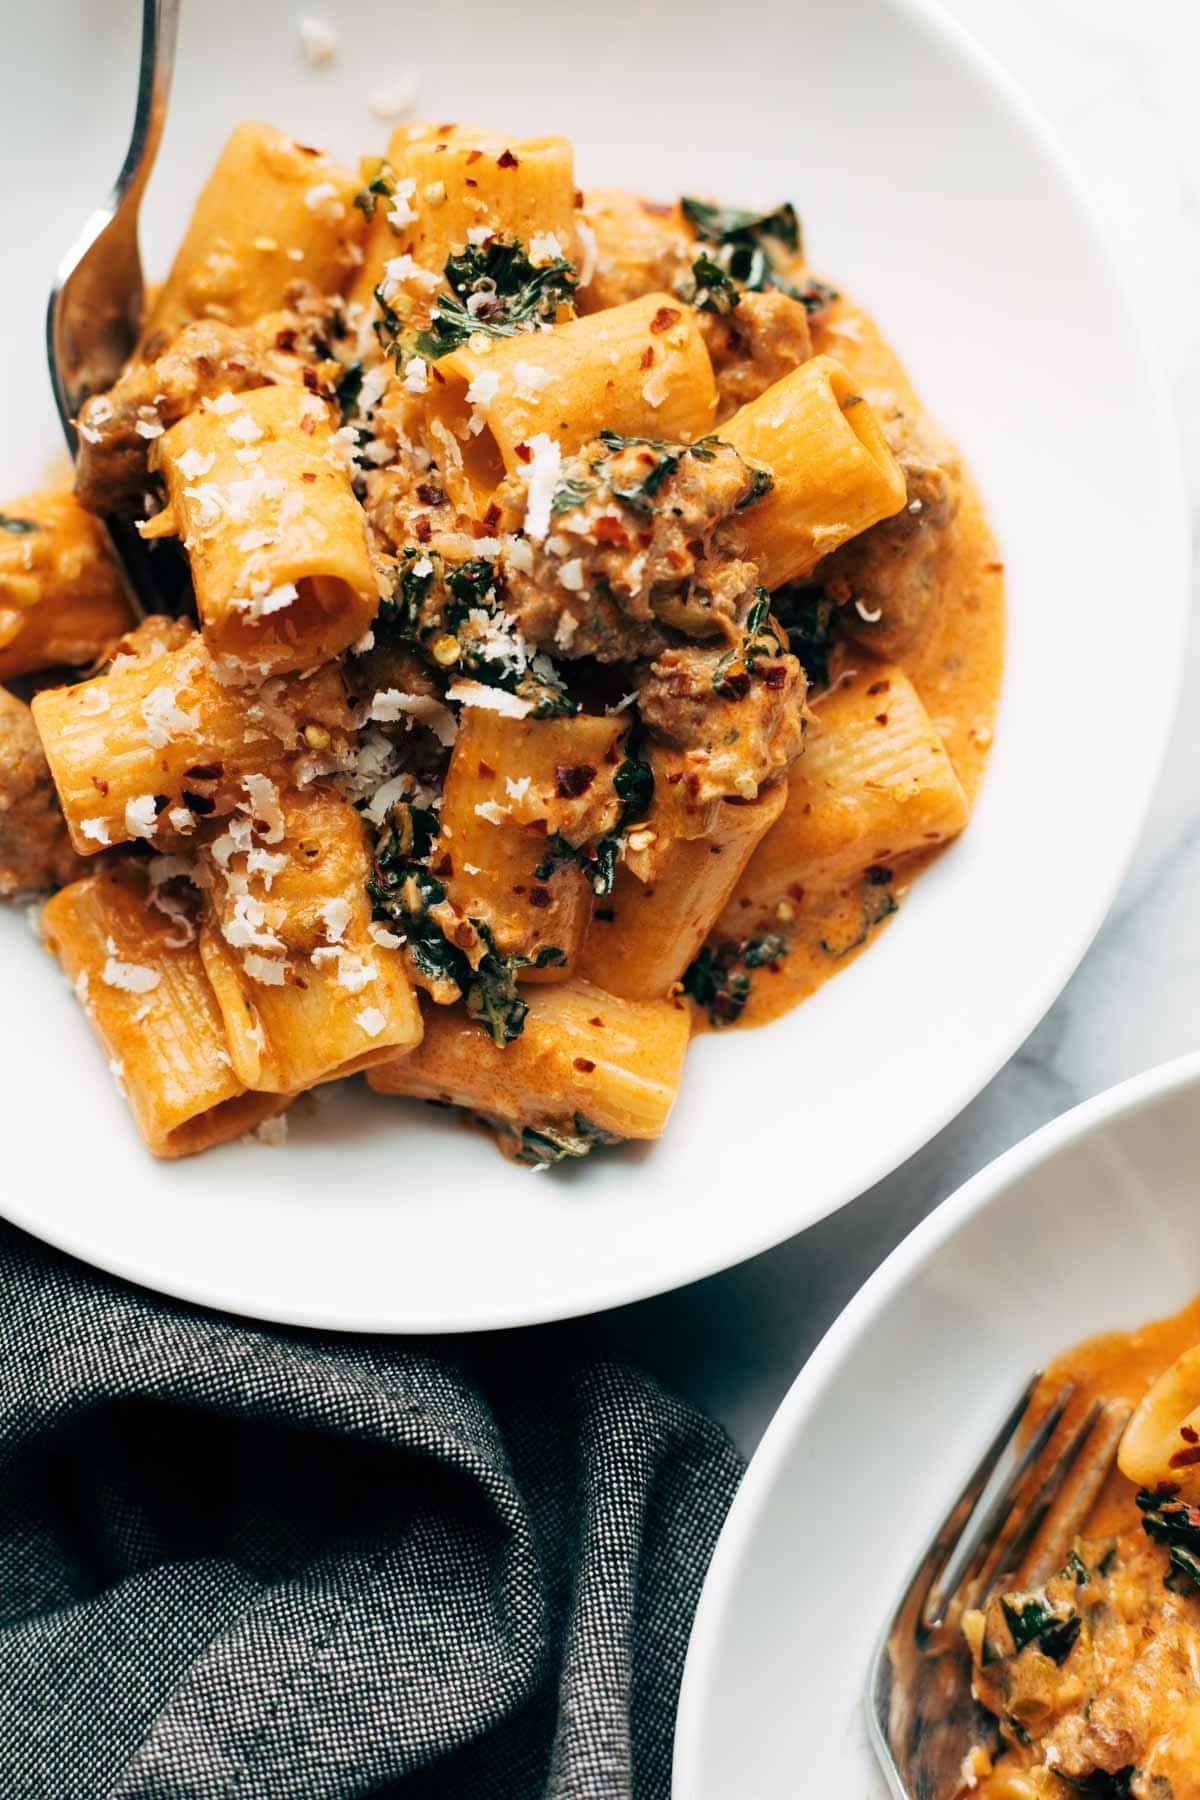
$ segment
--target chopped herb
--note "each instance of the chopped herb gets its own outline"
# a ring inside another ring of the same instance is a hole
[[[1059,1666],[1064,1663],[1079,1635],[1082,1623],[1078,1615],[1066,1602],[1051,1603],[1043,1592],[1007,1594],[1001,1597],[1000,1604],[1017,1654],[1032,1644]]]
[[[866,943],[872,931],[885,919],[899,910],[898,902],[879,876],[890,882],[890,870],[868,871],[859,885],[861,908],[861,923],[856,935],[847,943],[839,943],[822,938],[820,942],[821,951],[830,956],[839,959]]]
[[[687,450],[686,446],[645,438],[629,438],[608,430],[602,430],[599,435],[607,450],[612,453],[636,446],[652,450],[657,458],[653,466],[640,482],[622,487],[610,482],[610,491],[614,497],[635,511],[647,515],[654,511],[653,501],[666,479],[677,470]]]
[[[802,240],[795,208],[788,202],[771,212],[757,213],[717,205],[684,196],[680,207],[701,240],[716,247],[712,255],[701,259],[717,269],[735,291],[762,291],[771,286],[803,304],[810,314],[818,312],[839,296],[826,284],[811,278],[795,284],[780,271],[778,251],[798,256]]]
[[[432,845],[422,809],[410,809],[421,818],[412,825],[413,849],[405,850],[402,831],[392,830],[378,849],[367,884],[375,918],[399,927],[407,938],[407,949],[418,972],[434,983],[453,985],[463,997],[469,1018],[484,1026],[500,1048],[521,1035],[528,1009],[517,989],[516,974],[523,967],[563,966],[567,958],[556,946],[543,946],[533,957],[507,956],[500,952],[486,923],[478,919],[468,920],[484,949],[475,965],[462,948],[450,942],[430,910],[447,899],[445,886],[421,863]]]
[[[794,584],[775,590],[772,603],[775,614],[787,635],[790,650],[804,669],[810,688],[820,690],[827,688],[830,680],[831,627],[835,608],[818,586]]]
[[[561,257],[535,267],[520,240],[491,239],[485,246],[470,246],[447,260],[444,273],[452,293],[437,296],[429,328],[417,335],[416,350],[433,361],[462,346],[475,332],[502,339],[555,322],[560,307],[572,303],[577,279],[574,264]]]
[[[1068,1556],[1065,1566],[1061,1573],[1065,1577],[1073,1578],[1077,1586],[1083,1586],[1089,1579],[1089,1571],[1077,1548],[1073,1547]]]
[[[1190,1592],[1200,1588],[1200,1507],[1142,1490],[1136,1495],[1136,1502],[1143,1514],[1143,1529],[1151,1539],[1169,1548],[1170,1569],[1164,1580],[1167,1586],[1177,1592]]]
[[[681,282],[676,290],[680,297],[700,310],[727,316],[740,302],[740,289],[729,273],[704,252],[692,264],[692,280]]]
[[[556,488],[551,501],[551,515],[556,516],[568,511],[584,506],[596,491],[596,484],[580,477],[566,479]]]
[[[785,203],[771,212],[754,212],[720,205],[685,196],[681,201],[681,209],[701,240],[720,245],[746,240],[753,243],[766,236],[781,242],[789,251],[798,252],[800,244],[799,220],[793,205]]]
[[[749,489],[737,503],[735,510],[740,511],[750,506],[772,490],[775,479],[773,473],[768,469],[757,467],[751,467],[750,472],[751,479]]]
[[[354,196],[353,205],[369,219],[373,218],[379,198],[390,198],[394,196],[395,188],[395,175],[389,164],[385,160],[380,160],[374,175]]]
[[[712,1026],[719,1027],[735,1024],[741,1016],[750,997],[751,982],[746,970],[762,968],[783,959],[788,949],[788,939],[781,933],[768,933],[761,936],[724,943],[716,948],[706,944],[684,974],[682,984],[685,993],[706,1011]]]
[[[741,644],[720,658],[712,676],[712,687],[715,693],[727,699],[738,700],[745,698],[762,661],[785,654],[786,646],[779,636],[771,616],[770,596],[764,588],[759,588],[746,617]]]
[[[620,849],[621,834],[628,825],[644,815],[653,800],[654,780],[651,764],[627,755],[618,766],[613,777],[614,792],[622,807],[615,827],[590,845],[575,846],[558,832],[548,839],[545,853],[534,871],[534,880],[547,881],[562,867],[573,863],[582,869],[597,897],[606,897],[612,893]]]
[[[362,362],[354,362],[347,367],[336,385],[335,392],[340,409],[343,422],[355,415],[358,410],[358,403],[363,383],[364,372]]]
[[[615,1146],[624,1140],[594,1124],[582,1114],[575,1113],[572,1120],[563,1124],[543,1124],[537,1128],[527,1127],[520,1132],[520,1147],[515,1153],[515,1160],[528,1164],[550,1166],[566,1160],[587,1157],[597,1148]],[[515,1128],[507,1127],[515,1136]]]
[[[26,518],[9,515],[0,512],[0,531],[13,535],[26,535],[36,532],[41,528],[37,522]]]

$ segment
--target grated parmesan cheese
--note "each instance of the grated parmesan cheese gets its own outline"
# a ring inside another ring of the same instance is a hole
[[[549,263],[564,256],[563,246],[554,232],[534,233],[530,240],[528,253],[531,262],[536,265]]]
[[[146,728],[147,741],[154,748],[161,748],[181,735],[199,730],[199,721],[195,716],[179,707],[177,692],[168,685],[160,685],[152,690],[143,701],[140,709]]]
[[[508,808],[500,806],[494,799],[474,804],[475,815],[481,818],[486,822],[498,826],[507,818],[511,816]]]
[[[252,1130],[244,1135],[240,1141],[246,1144],[258,1144],[271,1148],[281,1148],[286,1144],[288,1133],[288,1120],[286,1112],[281,1112],[263,1120]]]
[[[520,802],[528,796],[531,784],[531,777],[525,775],[517,780],[506,778],[506,792],[511,799]]]
[[[102,979],[106,985],[118,990],[138,995],[149,993],[159,986],[161,979],[160,973],[152,968],[119,959],[117,944],[110,935],[106,941],[107,958],[102,971]]]
[[[298,23],[298,33],[303,54],[310,66],[318,67],[333,61],[337,56],[338,41],[336,31],[326,20],[315,16],[305,16]]]
[[[355,1015],[355,1021],[366,1035],[372,1038],[378,1037],[384,1029],[387,1023],[385,1014],[378,1008],[368,1008]]]
[[[108,827],[105,821],[101,819],[88,819],[82,821],[80,827],[81,834],[86,838],[102,846],[108,846],[112,842]]]
[[[413,356],[405,365],[403,384],[407,392],[416,395],[428,393],[428,368],[424,359],[419,356]]]
[[[381,923],[372,920],[368,926],[368,932],[373,941],[382,948],[391,949],[398,949],[406,942],[406,938],[391,931]]]
[[[374,696],[367,715],[368,719],[379,723],[394,722],[403,716],[410,717],[430,730],[444,746],[453,745],[457,735],[457,724],[447,708],[431,696],[403,693],[395,688],[378,691]]]
[[[532,460],[520,470],[527,487],[527,503],[524,529],[527,537],[541,543],[549,530],[552,500],[559,481],[562,459],[560,445],[545,433],[538,433],[528,441]]]
[[[598,246],[594,229],[586,221],[576,220],[576,232],[582,252],[578,275],[578,288],[586,288],[595,276],[598,259]]]
[[[501,689],[469,681],[458,681],[449,688],[446,695],[447,700],[462,705],[495,712],[502,715],[520,719],[526,717],[532,711],[532,702]]]
[[[416,221],[418,215],[411,203],[416,187],[415,178],[410,177],[396,183],[394,194],[394,205],[387,215],[388,222],[394,230],[400,231]]]
[[[249,977],[263,985],[280,986],[285,985],[287,964],[274,960],[251,951],[244,956],[243,967]]]
[[[342,940],[352,916],[352,910],[348,901],[339,896],[324,903],[319,910],[326,934],[331,944],[337,944]]]
[[[150,793],[134,798],[127,802],[124,811],[124,824],[127,835],[131,837],[149,839],[154,835],[157,819],[154,796]]]
[[[195,481],[209,473],[215,463],[215,454],[211,452],[206,454],[191,446],[177,458],[176,466],[187,481]]]
[[[337,189],[332,181],[326,180],[308,189],[303,197],[306,209],[331,222],[339,221],[345,217],[345,207],[338,194]]]
[[[369,110],[376,116],[386,120],[399,117],[410,110],[416,101],[417,83],[414,77],[399,76],[387,85],[374,88],[370,91],[367,102]]]
[[[253,821],[261,820],[266,828],[262,834],[268,843],[277,843],[283,839],[285,832],[285,823],[276,786],[269,778],[261,774],[251,774],[243,777],[243,785],[247,793],[249,803],[239,803],[242,810],[251,814]]]

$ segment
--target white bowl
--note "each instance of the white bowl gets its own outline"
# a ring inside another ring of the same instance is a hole
[[[1072,1110],[1002,1156],[946,1201],[892,1253],[836,1321],[793,1384],[754,1457],[717,1546],[696,1617],[682,1688],[675,1748],[674,1800],[727,1800],[731,1794],[786,1800],[809,1794],[885,1800],[889,1791],[868,1745],[862,1699],[870,1656],[914,1560],[1033,1369],[1097,1330],[1130,1328],[1178,1309],[1200,1290],[1200,1054],[1193,1054],[1128,1081]]]
[[[161,271],[224,132],[238,116],[261,115],[349,154],[385,142],[362,97],[419,58],[421,108],[571,134],[582,179],[800,204],[814,261],[876,309],[980,479],[1010,569],[1010,666],[992,770],[972,830],[933,870],[877,946],[798,1012],[770,1029],[698,1042],[669,1134],[658,1148],[605,1157],[563,1179],[508,1167],[484,1140],[427,1111],[347,1093],[296,1124],[287,1150],[234,1147],[181,1166],[156,1166],[138,1145],[73,999],[14,919],[0,925],[6,979],[0,1069],[7,1110],[0,1204],[16,1222],[88,1259],[161,1289],[240,1311],[313,1325],[432,1331],[534,1322],[621,1303],[701,1276],[782,1240],[863,1191],[933,1135],[1011,1055],[1065,983],[1110,903],[1148,801],[1177,686],[1185,606],[1186,531],[1171,423],[1105,251],[1054,146],[1017,97],[937,13],[896,0],[761,0],[751,20],[714,0],[670,0],[595,13],[545,0],[502,9],[485,0],[426,10],[415,35],[379,0],[330,6],[343,50],[332,68],[308,69],[283,4],[216,0],[185,8],[176,92],[148,217],[148,265]],[[40,312],[54,262],[118,164],[130,107],[135,9],[95,0],[83,19],[68,0],[43,0],[11,43],[0,155],[19,174],[0,194],[6,272],[0,314],[11,349],[0,445],[0,492],[38,477],[55,440],[40,350]],[[1137,731],[1112,736],[1115,696]]]

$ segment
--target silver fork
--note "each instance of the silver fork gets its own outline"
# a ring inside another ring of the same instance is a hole
[[[961,1630],[963,1614],[1010,1587],[1036,1588],[1061,1568],[1110,1471],[1131,1408],[1095,1401],[1045,1469],[1039,1465],[1073,1398],[1073,1387],[1065,1385],[1031,1430],[1025,1428],[1040,1375],[1033,1376],[923,1552],[884,1631],[870,1669],[866,1698],[869,1736],[896,1800],[951,1800],[964,1791],[964,1763],[974,1745],[994,1751],[1000,1746],[994,1720],[972,1699],[970,1658]]]
[[[138,221],[143,194],[159,148],[174,64],[179,0],[143,0],[142,40],[136,109],[130,145],[108,202],[90,217],[78,240],[60,266],[49,301],[46,331],[50,376],[57,407],[72,455],[76,449],[75,419],[84,399],[111,386],[137,342],[142,311],[143,283],[138,242]],[[105,521],[133,595],[146,611],[154,609],[157,584],[151,574],[149,550],[129,521],[115,518]]]

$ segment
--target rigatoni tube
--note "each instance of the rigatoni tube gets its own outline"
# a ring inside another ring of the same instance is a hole
[[[805,754],[792,767],[787,805],[753,855],[724,912],[720,929],[734,936],[783,898],[799,899],[804,892],[834,888],[861,875],[866,868],[937,846],[963,829],[969,816],[968,801],[941,739],[911,682],[897,666],[879,665],[836,687],[817,704]]]
[[[194,319],[211,318],[247,325],[283,305],[288,288],[301,281],[325,293],[339,292],[357,258],[367,223],[352,201],[360,183],[355,172],[266,124],[245,121],[234,129],[196,203],[184,240],[147,320],[143,336],[143,351],[152,357],[181,326]]]
[[[362,636],[378,609],[379,595],[368,548],[364,516],[334,437],[328,405],[302,388],[283,383],[204,403],[157,440],[151,460],[165,475],[170,507],[151,521],[146,536],[179,533],[188,552],[203,633],[215,654],[272,674],[314,667],[336,655]]]
[[[737,412],[720,427],[720,435],[753,464],[768,469],[774,478],[771,490],[737,516],[728,533],[739,552],[758,563],[763,582],[772,589],[807,574],[819,560],[873,524],[900,511],[907,497],[904,477],[869,404],[861,397],[849,373],[832,358],[820,355],[808,361]]]
[[[430,410],[461,444],[465,470],[478,492],[487,494],[504,476],[525,466],[530,440],[542,434],[555,441],[565,456],[604,429],[627,435],[691,443],[711,431],[716,414],[716,388],[710,360],[692,311],[668,294],[650,294],[630,303],[539,331],[464,347],[439,360],[430,392]]]
[[[59,664],[82,665],[99,658],[132,621],[131,609],[108,551],[100,522],[82,510],[67,486],[45,488],[0,506],[0,682]]]
[[[193,927],[178,901],[172,914],[152,905],[145,865],[130,863],[114,866],[60,890],[43,910],[43,930],[87,1013],[146,1145],[159,1157],[193,1154],[246,1132],[287,1104],[279,1095],[249,1092],[231,1068],[219,1011],[201,961]]]
[[[234,1069],[249,1086],[285,1094],[358,1072],[417,1044],[422,1030],[420,1010],[397,948],[372,937],[366,885],[369,863],[362,824],[352,805],[334,790],[313,786],[281,795],[279,817],[264,835],[247,814],[231,819],[200,853],[207,888],[207,918],[200,939],[201,955],[221,1011]]]
[[[529,1009],[522,1035],[502,1049],[459,1008],[429,1008],[424,1041],[413,1053],[369,1071],[368,1082],[376,1091],[453,1103],[520,1128],[582,1115],[594,1125],[621,1138],[652,1139],[662,1134],[679,1087],[691,1027],[688,1009],[668,1001],[632,1002],[583,982],[574,981],[528,990]]]

